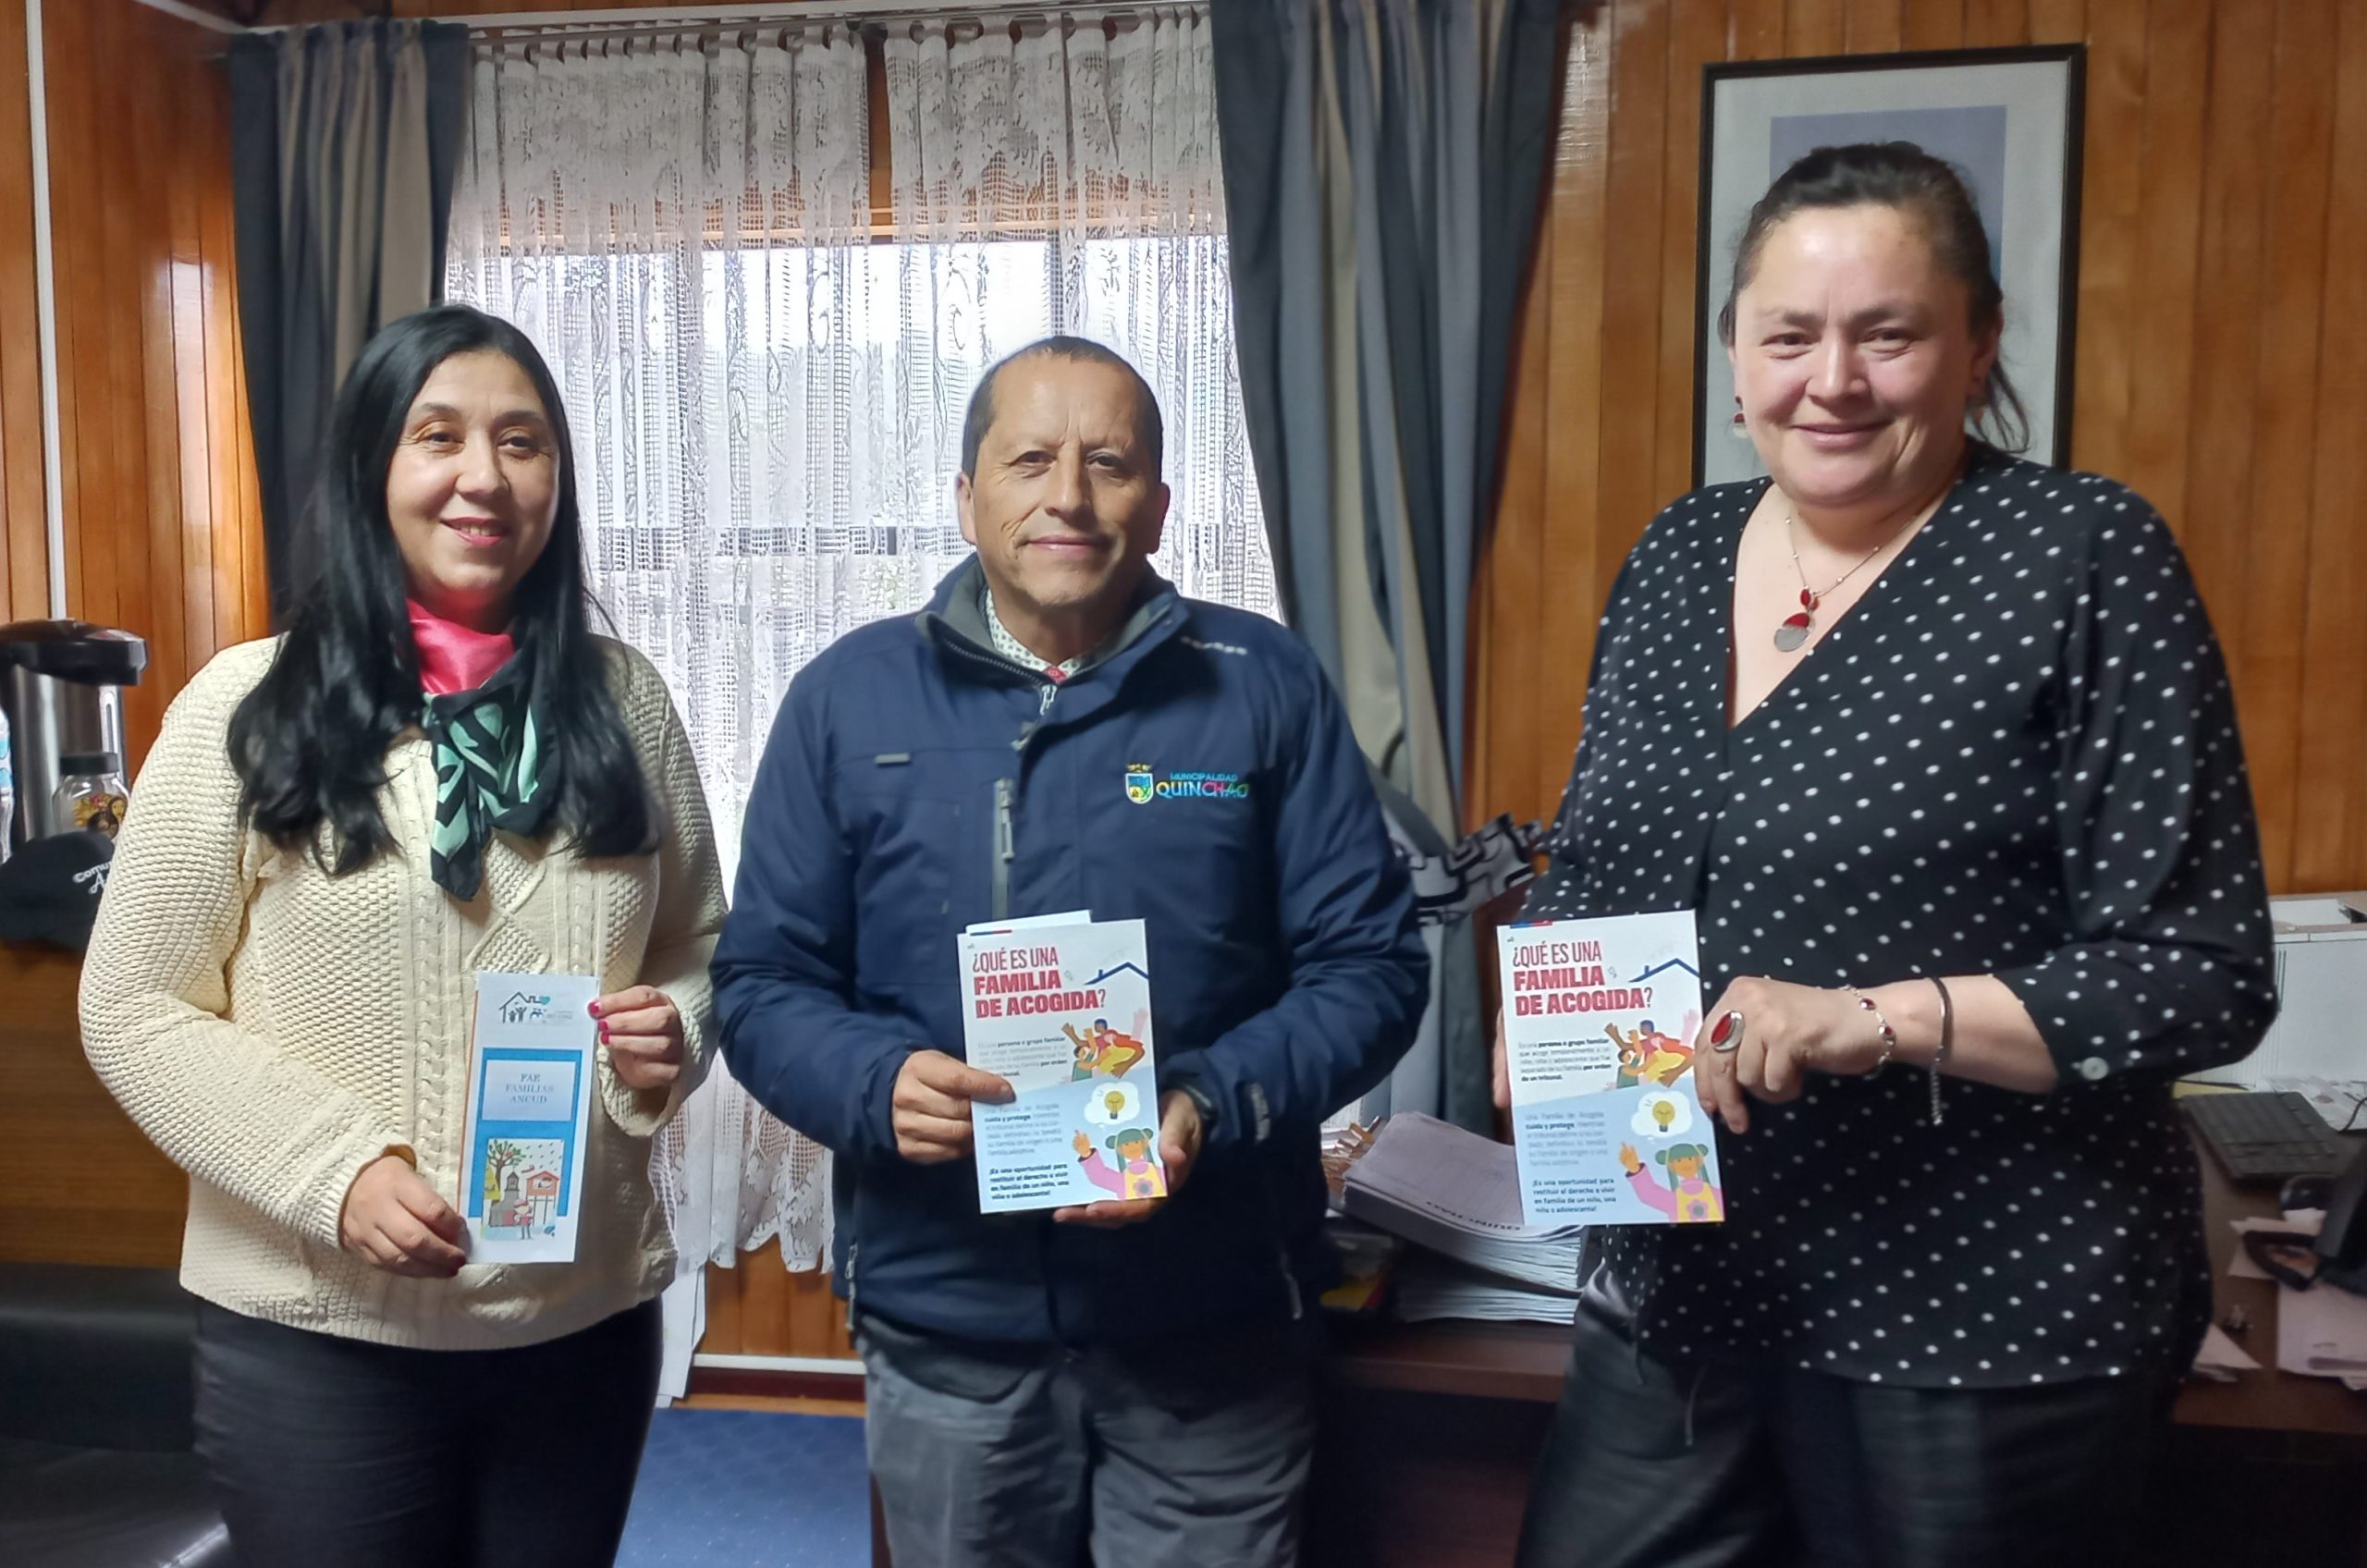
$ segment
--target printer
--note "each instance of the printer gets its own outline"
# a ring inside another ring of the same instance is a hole
[[[2315,1077],[2336,1081],[2367,1080],[2367,892],[2273,898],[2270,901],[2275,937],[2275,972],[2281,1010],[2259,1048],[2239,1062],[2206,1074],[2210,1079],[2260,1088],[2272,1079]]]

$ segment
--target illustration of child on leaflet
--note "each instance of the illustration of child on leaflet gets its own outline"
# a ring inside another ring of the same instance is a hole
[[[1105,1145],[1118,1156],[1118,1165],[1113,1168],[1083,1131],[1074,1135],[1073,1145],[1089,1181],[1122,1199],[1161,1198],[1168,1193],[1162,1170],[1150,1158],[1155,1135],[1147,1128],[1130,1128],[1120,1131],[1105,1140]]]

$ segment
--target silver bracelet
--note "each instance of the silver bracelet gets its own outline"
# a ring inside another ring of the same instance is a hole
[[[1854,998],[1860,1009],[1870,1014],[1883,1042],[1882,1053],[1868,1076],[1878,1074],[1892,1061],[1896,1048],[1897,1037],[1895,1031],[1873,1000],[1853,985],[1846,985],[1842,988]]]
[[[1928,977],[1938,992],[1941,1010],[1939,1042],[1930,1070],[1930,1121],[1936,1128],[1944,1120],[1941,1080],[1942,1073],[1952,1054],[1953,1045],[1953,1007],[1951,995],[1944,982],[1937,975]]]

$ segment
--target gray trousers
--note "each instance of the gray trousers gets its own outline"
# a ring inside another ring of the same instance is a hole
[[[867,1370],[866,1446],[896,1568],[1295,1568],[1314,1428],[1314,1326],[1247,1329],[1233,1335],[1086,1349],[986,1343],[918,1332],[866,1313],[857,1322],[856,1340]]]

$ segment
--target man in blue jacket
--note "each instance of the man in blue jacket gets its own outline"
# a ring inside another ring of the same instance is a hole
[[[777,719],[746,816],[737,894],[715,959],[722,1051],[760,1103],[835,1152],[838,1280],[866,1361],[869,1451],[897,1564],[1292,1564],[1311,1441],[1312,1314],[1326,1280],[1318,1122],[1381,1079],[1408,1045],[1427,996],[1427,966],[1410,897],[1344,715],[1310,652],[1268,619],[1180,596],[1149,569],[1168,508],[1157,402],[1134,369],[1098,344],[1053,337],[989,371],[970,405],[956,503],[974,556],[943,582],[926,611],[850,632],[797,677]],[[964,1064],[957,937],[967,924],[1070,911],[1146,922],[1160,1082],[1159,1133],[1171,1194],[1036,1214],[981,1217],[971,1155],[971,1104],[1010,1098],[1004,1080]]]

